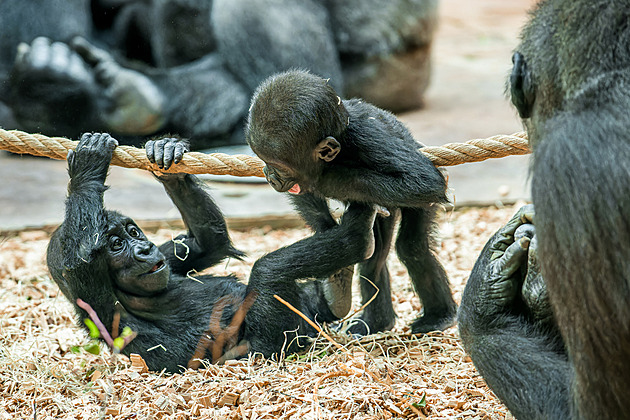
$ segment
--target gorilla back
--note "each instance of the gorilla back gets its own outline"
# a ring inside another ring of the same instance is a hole
[[[531,119],[526,122],[534,148],[532,190],[540,248],[542,271],[548,287],[551,301],[573,368],[572,402],[575,418],[622,418],[628,415],[626,404],[630,395],[630,332],[628,325],[630,316],[630,220],[630,49],[630,5],[625,1],[577,1],[557,0],[544,2],[537,11],[537,16],[525,31],[521,50],[530,70],[535,92]],[[551,51],[542,52],[541,45],[548,40]]]
[[[481,279],[474,271],[462,304],[459,327],[473,349],[483,340],[494,343],[510,354],[504,366],[480,353],[473,360],[486,379],[514,414],[521,418],[554,418],[552,413],[563,411],[541,403],[540,397],[560,392],[551,385],[562,382],[569,396],[564,409],[573,418],[627,418],[627,402],[630,397],[630,308],[627,303],[630,298],[630,82],[630,6],[627,1],[592,1],[548,0],[540,3],[523,33],[523,40],[514,56],[514,67],[510,81],[512,101],[523,118],[533,147],[532,186],[539,259],[553,311],[568,357],[567,369],[558,375],[558,369],[546,369],[545,364],[557,360],[557,355],[545,347],[540,333],[520,334],[515,331],[528,329],[522,321],[504,313],[483,331],[471,318],[473,307],[466,304],[466,295],[474,300],[474,291]],[[525,357],[542,360],[537,369],[523,369]],[[496,327],[497,337],[489,339]],[[502,381],[499,375],[512,376]]]

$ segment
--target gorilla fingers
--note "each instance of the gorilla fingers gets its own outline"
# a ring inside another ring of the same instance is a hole
[[[533,205],[522,207],[513,218],[488,241],[475,264],[464,291],[458,317],[459,331],[465,348],[479,372],[501,400],[517,418],[568,418],[569,369],[563,343],[554,321],[545,285],[537,263],[537,239],[533,222]]]
[[[148,141],[145,145],[146,154],[149,161],[156,164],[161,169],[168,170],[172,164],[176,164],[180,162],[186,152],[190,151],[190,145],[188,141],[180,138],[163,138]]]

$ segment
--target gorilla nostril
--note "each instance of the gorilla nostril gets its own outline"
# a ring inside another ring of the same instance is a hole
[[[136,244],[134,247],[134,256],[137,260],[144,261],[151,255],[152,255],[153,246],[154,245],[149,243],[145,243],[143,244]]]

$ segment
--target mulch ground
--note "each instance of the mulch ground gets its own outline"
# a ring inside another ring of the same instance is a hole
[[[50,279],[45,264],[45,251],[49,238],[47,230],[29,230],[0,236],[0,419],[193,419],[393,419],[397,418],[466,419],[504,419],[512,417],[488,388],[463,350],[456,328],[423,336],[411,336],[407,326],[422,308],[413,292],[404,268],[392,253],[390,260],[394,306],[399,317],[395,328],[387,333],[370,335],[359,340],[330,332],[333,339],[344,347],[340,351],[323,337],[315,341],[310,351],[277,360],[266,360],[256,357],[229,362],[222,366],[212,365],[174,375],[157,372],[146,372],[123,356],[114,356],[105,348],[97,355],[73,352],[71,348],[89,342],[85,333],[75,325],[70,305]],[[436,250],[450,277],[455,301],[459,301],[469,273],[481,249],[491,234],[509,219],[518,206],[498,208],[473,208],[442,212],[439,218],[439,235]],[[252,263],[263,254],[307,236],[307,229],[273,229],[262,227],[232,233],[233,243],[250,255],[245,262],[229,261],[212,270],[216,273],[235,273],[245,280]],[[157,229],[146,233],[156,243],[170,239],[180,233],[171,229]],[[355,296],[355,307],[359,308],[359,297]]]

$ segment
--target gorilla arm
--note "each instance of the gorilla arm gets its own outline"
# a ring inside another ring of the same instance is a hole
[[[255,288],[257,284],[271,281],[280,283],[287,282],[297,279],[327,277],[332,273],[368,258],[372,255],[374,248],[374,235],[372,229],[376,214],[375,210],[370,206],[358,203],[351,203],[338,226],[292,244],[264,256],[255,263],[250,276],[250,287]],[[345,252],[338,252],[341,248]]]
[[[84,134],[76,150],[69,152],[68,161],[70,180],[66,202],[64,223],[53,233],[47,252],[47,261],[51,274],[64,294],[76,305],[76,299],[97,298],[96,302],[89,302],[98,313],[100,305],[108,305],[107,313],[111,312],[111,304],[117,300],[112,292],[111,281],[107,276],[108,270],[106,259],[98,257],[97,252],[108,243],[104,234],[107,230],[107,219],[103,204],[103,194],[106,189],[104,184],[114,148],[117,146],[117,141],[106,134]],[[103,273],[95,278],[93,272]]]
[[[158,177],[172,201],[177,207],[188,230],[188,234],[178,236],[175,240],[169,241],[160,246],[160,250],[166,257],[173,273],[185,275],[191,270],[199,271],[216,264],[226,258],[231,257],[241,259],[245,254],[234,248],[231,242],[224,218],[220,210],[212,198],[205,190],[201,183],[196,177],[186,174],[169,174]]]
[[[541,324],[528,319],[524,306],[519,299],[520,276],[522,271],[522,264],[526,261],[529,242],[526,238],[514,239],[516,229],[522,222],[523,212],[521,211],[488,241],[474,267],[464,292],[458,318],[460,334],[465,348],[483,378],[516,418],[522,419],[557,418],[569,418],[569,364],[557,337],[553,335]]]
[[[194,176],[186,174],[161,174],[156,177],[162,184],[173,203],[177,207],[188,230],[187,235],[182,235],[160,246],[160,250],[166,257],[172,272],[185,276],[191,270],[200,271],[215,264],[228,257],[241,258],[244,254],[233,247],[228,232],[225,220],[220,210],[212,198],[207,192],[201,182]],[[150,140],[145,145],[147,156],[150,162],[157,164],[159,168],[169,169],[171,165],[179,163],[184,155],[189,149],[189,141],[178,138],[165,138],[156,140]]]

